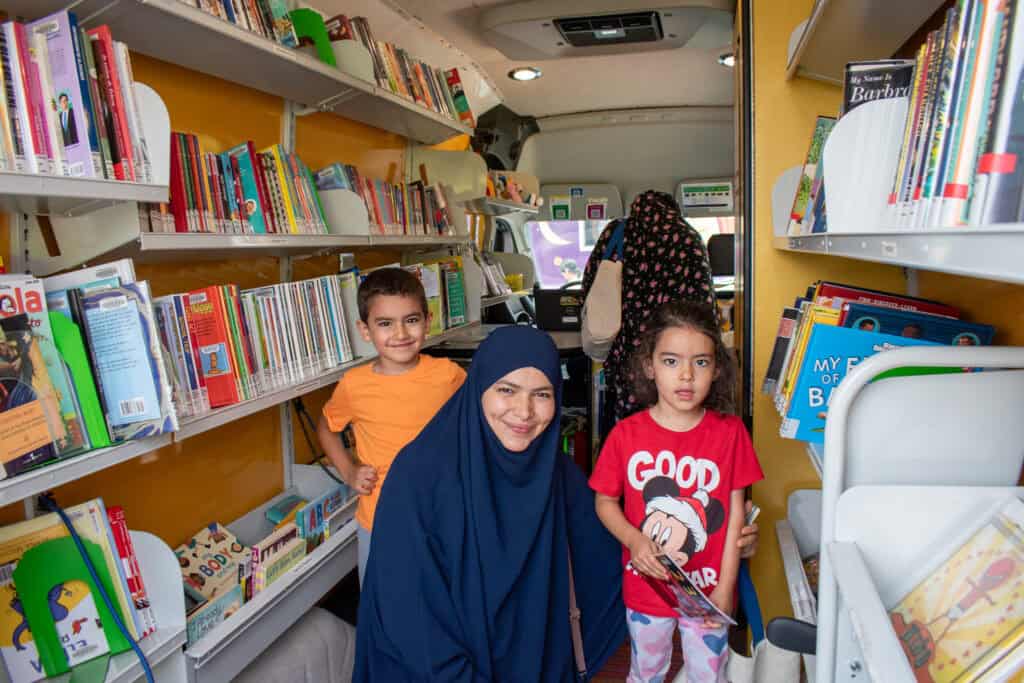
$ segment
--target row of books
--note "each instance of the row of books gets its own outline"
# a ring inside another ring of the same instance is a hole
[[[783,311],[762,389],[771,398],[783,419],[781,436],[814,443],[823,443],[828,404],[833,390],[856,364],[875,353],[893,348],[920,345],[990,345],[996,330],[990,325],[961,320],[959,309],[940,302],[822,281],[810,286],[806,293]],[[900,374],[921,373],[921,369],[905,369]],[[939,373],[938,369],[925,369],[929,373]]]
[[[77,548],[54,541],[68,537],[67,529],[55,512],[0,528],[0,655],[11,683],[32,683],[92,659],[119,651],[116,639],[109,639],[101,619],[100,601],[81,580],[71,580],[53,586],[30,571],[42,562],[66,566],[79,560]],[[158,624],[150,602],[122,508],[106,507],[100,498],[65,509],[77,533],[99,550],[103,561],[95,563],[102,582],[112,589],[111,599],[133,639],[145,638],[157,630]],[[24,605],[41,600],[48,607],[60,646],[53,647],[46,629],[33,622],[35,612]]]
[[[319,375],[354,358],[350,339],[355,333],[357,283],[354,273],[350,272],[240,291],[234,284],[214,286],[159,298],[154,303],[161,340],[168,350],[176,405],[181,416],[198,415],[213,409],[248,400]]]
[[[297,48],[299,44],[288,8],[289,4],[286,0],[180,0],[186,4],[198,8],[211,15],[229,22],[239,27],[257,34],[291,48]]]
[[[1024,219],[1024,168],[1019,160],[1024,151],[1024,116],[1016,105],[1024,69],[1024,15],[1015,3],[1000,3],[989,0],[959,0],[946,11],[943,27],[931,32],[914,60],[885,60],[849,63],[845,72],[842,117],[865,102],[902,97],[908,99],[907,115],[903,122],[889,122],[903,127],[902,143],[883,221],[893,227],[929,229],[1014,222]],[[818,117],[794,202],[787,233],[793,235],[827,232],[827,212],[821,151],[836,121],[833,117]],[[873,152],[870,143],[863,147],[865,155]]]
[[[354,271],[245,290],[231,283],[153,299],[147,281],[136,281],[132,260],[124,259],[39,280],[29,275],[0,275],[0,411],[9,427],[0,437],[0,478],[10,477],[98,448],[177,431],[180,417],[195,416],[314,378],[357,357],[371,357],[375,350],[357,333],[357,275]],[[465,280],[460,256],[404,266],[422,279],[432,315],[431,335],[467,323]]]
[[[1024,73],[1024,15],[1016,2],[1004,3],[991,0],[961,0],[947,11],[943,27],[930,33],[926,44],[920,48],[913,69],[914,77],[899,164],[889,200],[891,220],[900,227],[938,227],[976,225],[1019,220],[1024,176],[1018,160],[1020,131],[1024,125],[1024,116],[1018,108],[1020,76]]]
[[[343,517],[353,494],[347,487],[338,485],[311,501],[297,496],[288,496],[266,511],[268,523],[276,525],[271,533],[257,542],[247,546],[220,524],[213,523],[202,529],[191,539],[175,550],[181,569],[186,601],[188,645],[193,644],[236,612],[245,603],[272,585],[330,537],[332,523],[336,528],[348,520]]]
[[[376,40],[369,23],[365,17],[355,17],[351,19],[344,15],[339,15],[325,21],[330,40],[351,39],[360,41],[372,57],[377,85],[431,110],[460,122],[472,128],[475,123],[457,68],[442,70],[412,56],[406,51],[390,43]]]
[[[357,40],[367,49],[373,62],[374,75],[377,85],[444,116],[473,127],[474,121],[457,69],[442,70],[412,56],[406,51],[392,44],[376,40],[366,17],[348,17],[342,14],[324,20],[322,30],[326,29],[328,41]],[[291,48],[298,48],[309,40],[297,34],[294,22],[299,21],[290,14],[286,0],[180,0],[186,4],[198,7],[208,13],[244,29]]]
[[[152,232],[251,234],[328,234],[328,228],[318,190],[308,167],[294,154],[285,152],[278,143],[257,152],[251,140],[220,153],[206,152],[195,134],[171,132],[170,204],[140,204],[141,230]]]
[[[454,235],[453,220],[444,189],[440,184],[427,184],[422,181],[406,183],[390,183],[384,180],[370,178],[360,173],[354,165],[335,163],[316,172],[316,187],[322,191],[341,189],[349,190],[359,195],[366,205],[371,229],[380,235]]]
[[[3,95],[0,99],[0,168],[6,171],[143,182],[149,182],[152,175],[127,45],[113,40],[109,28],[104,25],[86,31],[80,27],[74,12],[61,11],[30,23],[9,21],[0,26],[0,76]]]
[[[8,477],[93,449],[176,430],[178,425],[155,322],[148,283],[136,280],[131,260],[125,260],[41,279],[26,275],[0,275],[0,411],[10,427],[0,438],[3,445],[0,478]]]

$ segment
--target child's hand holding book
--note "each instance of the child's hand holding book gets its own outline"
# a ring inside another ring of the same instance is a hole
[[[628,545],[630,553],[630,565],[637,571],[645,575],[656,579],[665,580],[669,578],[668,573],[656,557],[663,554],[663,549],[650,538],[641,533],[637,530],[635,537]]]

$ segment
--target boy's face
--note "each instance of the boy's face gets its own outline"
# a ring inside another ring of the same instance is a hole
[[[416,298],[397,295],[378,295],[370,301],[368,320],[364,324],[361,320],[358,325],[364,340],[373,344],[382,361],[398,366],[405,366],[415,362],[426,338],[429,325],[429,318],[425,313],[420,302]]]

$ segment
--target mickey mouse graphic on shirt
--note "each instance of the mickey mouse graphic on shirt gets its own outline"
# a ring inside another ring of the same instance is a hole
[[[645,505],[645,516],[640,527],[642,533],[653,540],[680,567],[684,567],[693,555],[702,551],[707,545],[709,536],[721,528],[725,519],[725,511],[721,502],[710,497],[708,491],[700,489],[691,496],[683,496],[680,487],[673,478],[662,476],[654,476],[646,482],[642,492]]]

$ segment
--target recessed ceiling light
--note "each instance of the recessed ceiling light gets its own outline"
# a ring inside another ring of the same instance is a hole
[[[732,53],[724,53],[718,57],[718,63],[723,66],[730,68],[733,68],[735,65],[735,55]]]
[[[520,67],[510,71],[508,75],[511,79],[525,82],[534,80],[542,76],[541,70],[535,67]]]

